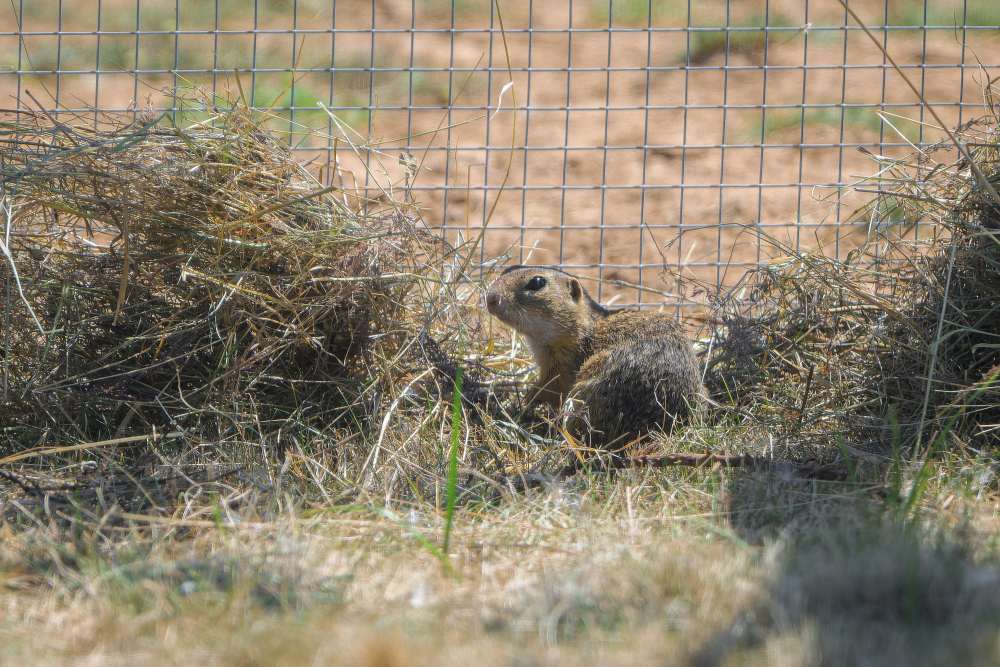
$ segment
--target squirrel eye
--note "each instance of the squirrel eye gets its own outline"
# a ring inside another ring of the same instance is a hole
[[[529,280],[525,286],[525,289],[529,291],[537,291],[543,288],[547,283],[546,279],[542,276],[534,276]]]

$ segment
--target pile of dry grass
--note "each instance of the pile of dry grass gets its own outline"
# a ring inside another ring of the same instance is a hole
[[[181,459],[225,460],[233,450],[278,462],[292,441],[316,484],[333,479],[350,487],[420,495],[418,480],[436,484],[444,467],[444,435],[450,427],[447,404],[408,390],[421,380],[449,374],[478,355],[456,358],[484,334],[464,310],[474,289],[464,257],[424,229],[411,210],[386,195],[376,200],[319,183],[240,106],[184,130],[159,122],[120,124],[67,123],[29,112],[0,127],[0,160],[5,232],[0,294],[3,300],[0,444],[8,453],[41,444],[133,440],[168,434],[184,443]],[[987,179],[999,180],[1000,122],[992,116],[960,128],[973,163],[944,144],[902,160],[879,158],[878,197],[856,215],[870,223],[870,242],[842,260],[775,245],[781,257],[746,275],[738,286],[717,298],[707,373],[709,387],[749,429],[742,439],[765,433],[770,455],[812,460],[836,458],[848,448],[883,452],[915,443],[930,447],[956,440],[975,448],[996,445],[1000,367],[1000,210]],[[461,458],[480,474],[504,471],[522,451],[543,455],[552,442],[509,448],[531,437],[516,427],[465,432]],[[483,404],[491,388],[468,377],[466,397]],[[487,360],[483,367],[509,368],[510,358]]]
[[[441,277],[454,252],[426,229],[405,206],[387,196],[368,201],[359,193],[320,185],[286,148],[262,131],[252,114],[239,106],[183,130],[157,119],[137,123],[109,117],[96,127],[92,118],[69,122],[26,111],[0,125],[0,188],[4,209],[5,255],[0,272],[0,355],[0,446],[8,452],[42,444],[93,441],[168,432],[191,443],[242,443],[256,449],[280,443],[294,431],[324,435],[331,425],[365,424],[394,394],[421,329],[440,317]]]
[[[880,172],[861,187],[878,194],[855,217],[869,226],[868,242],[839,261],[821,252],[799,253],[770,238],[780,258],[746,275],[739,286],[722,296],[716,304],[716,343],[711,354],[709,378],[716,394],[732,401],[740,413],[767,426],[804,455],[836,455],[847,443],[883,453],[895,448],[919,445],[921,455],[948,442],[976,448],[996,447],[1000,422],[1000,207],[995,190],[1000,181],[1000,108],[993,106],[994,114],[964,125],[956,134],[972,156],[971,163],[949,141],[901,159],[876,158]]]

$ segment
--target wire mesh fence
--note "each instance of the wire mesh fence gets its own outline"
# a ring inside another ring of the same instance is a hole
[[[1000,6],[993,0],[874,0],[850,3],[881,43],[872,43],[837,0],[560,0],[555,2],[466,0],[14,0],[0,12],[0,88],[8,114],[31,105],[57,114],[165,113],[181,123],[210,119],[212,108],[240,96],[270,116],[268,123],[326,182],[336,176],[374,199],[386,194],[411,200],[426,222],[454,240],[482,237],[481,258],[555,264],[594,280],[597,297],[627,303],[691,302],[691,285],[731,284],[744,270],[789,248],[817,247],[840,256],[863,240],[870,222],[850,216],[867,195],[842,189],[890,158],[944,138],[886,60],[886,49],[948,124],[960,124],[984,112],[983,91],[1000,45]]]

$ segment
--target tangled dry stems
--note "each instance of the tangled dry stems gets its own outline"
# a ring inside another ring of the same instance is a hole
[[[0,273],[3,298],[2,445],[8,454],[39,445],[95,441],[139,444],[132,463],[263,463],[272,486],[277,466],[313,488],[422,498],[438,491],[446,442],[448,377],[462,364],[483,377],[466,381],[468,403],[489,402],[490,388],[523,374],[493,345],[484,348],[480,318],[468,316],[477,292],[469,253],[450,247],[423,225],[416,210],[384,190],[377,198],[318,182],[239,105],[184,129],[153,119],[124,123],[120,119],[63,121],[32,111],[0,126],[6,258]],[[766,437],[769,456],[826,461],[914,445],[987,447],[995,444],[998,310],[998,209],[967,165],[943,144],[902,160],[879,159],[879,175],[865,184],[879,193],[855,218],[870,223],[869,241],[840,260],[818,251],[803,254],[770,239],[779,256],[712,300],[714,331],[706,359],[708,384],[743,441]],[[539,460],[551,446],[506,421],[495,405],[484,419],[467,421],[462,450],[466,473],[489,474]],[[998,123],[993,115],[959,129],[982,173],[997,174]],[[716,418],[673,440],[680,451],[715,447],[725,454],[756,453],[753,447],[720,444]],[[439,384],[429,395],[416,391],[433,379]]]
[[[126,122],[120,118],[60,120],[29,110],[0,125],[0,152],[7,252],[0,274],[0,293],[4,301],[0,446],[6,454],[45,444],[100,441],[155,434],[172,436],[173,450],[195,460],[280,460],[284,450],[308,440],[332,450],[362,429],[368,434],[416,369],[419,332],[446,325],[454,296],[448,276],[462,257],[423,225],[413,208],[386,196],[367,198],[363,192],[323,186],[239,104],[184,129],[157,118]]]
[[[988,450],[997,445],[1000,308],[1000,238],[1000,203],[950,143],[941,143],[902,159],[876,157],[879,173],[859,186],[877,195],[853,216],[868,226],[868,241],[841,260],[818,251],[801,254],[769,237],[778,258],[746,275],[737,287],[721,295],[715,302],[715,345],[708,361],[710,384],[718,396],[731,400],[738,410],[768,424],[785,442],[812,443],[810,455],[837,455],[845,444],[886,455],[893,448],[920,446],[919,456],[948,443]],[[995,104],[993,114],[964,125],[957,133],[978,167],[994,183],[998,181],[1000,128]]]

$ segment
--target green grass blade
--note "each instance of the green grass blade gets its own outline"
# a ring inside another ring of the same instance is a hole
[[[450,539],[454,521],[454,512],[457,496],[458,451],[461,433],[462,417],[461,399],[462,389],[462,372],[460,368],[456,372],[456,376],[453,390],[451,435],[447,477],[446,496],[446,507],[445,524],[442,550],[446,555],[449,550]]]

